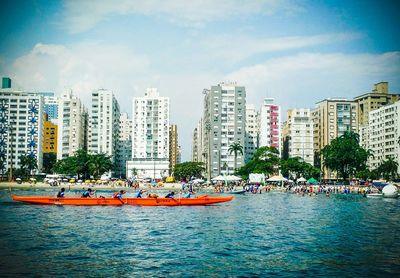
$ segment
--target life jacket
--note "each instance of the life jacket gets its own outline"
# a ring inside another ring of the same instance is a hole
[[[117,192],[113,194],[112,197],[114,198],[118,198],[119,192]]]

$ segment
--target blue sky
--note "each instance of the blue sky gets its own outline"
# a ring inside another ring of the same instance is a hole
[[[131,97],[142,95],[147,86],[157,86],[161,94],[171,98],[171,120],[178,125],[184,161],[190,158],[191,133],[201,115],[202,103],[202,89],[223,81],[236,81],[247,88],[247,102],[259,106],[264,97],[274,97],[284,110],[293,107],[313,107],[316,102],[327,97],[352,97],[370,91],[374,83],[381,81],[389,81],[391,92],[400,92],[400,39],[398,33],[400,15],[398,1],[292,1],[288,0],[242,1],[237,0],[203,1],[166,0],[132,1],[9,1],[2,4],[0,15],[3,31],[0,35],[0,75],[12,77],[14,87],[27,90],[54,91],[57,95],[70,88],[90,105],[90,93],[97,88],[106,88],[114,91],[123,111],[131,113]]]

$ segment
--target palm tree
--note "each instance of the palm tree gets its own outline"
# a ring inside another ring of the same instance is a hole
[[[242,155],[243,155],[243,146],[238,142],[234,142],[236,143],[231,144],[228,149],[229,153],[230,154],[234,153],[235,168],[235,172],[237,168],[237,157],[238,153]]]
[[[27,175],[31,175],[32,170],[36,169],[37,167],[37,160],[35,156],[29,154],[27,155],[21,155],[20,158],[20,165],[22,171]]]
[[[112,169],[113,165],[111,160],[110,157],[104,154],[96,154],[94,155],[90,155],[89,162],[89,169],[91,174],[96,178],[100,177],[100,176],[106,172],[110,171]]]
[[[382,162],[382,164],[378,167],[378,171],[382,177],[386,180],[395,179],[397,175],[398,163],[391,157],[389,157],[386,161]]]

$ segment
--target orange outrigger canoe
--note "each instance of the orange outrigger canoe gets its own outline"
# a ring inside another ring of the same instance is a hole
[[[32,204],[47,205],[67,205],[90,206],[120,206],[124,205],[143,206],[188,206],[207,205],[231,201],[234,196],[219,197],[215,196],[201,196],[194,198],[120,198],[122,199],[114,198],[91,198],[69,197],[60,198],[49,196],[21,196],[11,195],[13,200]]]

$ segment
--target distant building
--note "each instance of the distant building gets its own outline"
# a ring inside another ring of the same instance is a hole
[[[2,89],[10,89],[11,87],[11,79],[7,77],[3,77],[2,80]]]
[[[48,115],[48,119],[49,121],[53,121],[53,123],[57,123],[58,115],[58,98],[54,96],[54,93],[50,92],[40,92],[39,94],[43,96],[44,96],[44,112]]]
[[[169,119],[170,103],[168,97],[161,97],[156,88],[148,88],[145,93],[145,97],[135,97],[133,100],[133,110],[132,155],[132,160],[127,162],[127,176],[131,177],[134,173],[141,178],[161,178],[167,176],[169,171],[169,128],[170,124]]]
[[[237,160],[237,164],[235,165],[234,153],[230,153],[228,150],[233,143],[239,143],[244,148],[245,144],[246,106],[246,92],[245,87],[236,85],[236,83],[221,83],[208,89],[204,90],[204,101],[203,124],[204,140],[202,154],[204,152],[208,175],[208,178],[217,176],[221,174],[233,174],[236,167],[239,168],[244,165],[244,154],[238,153]]]
[[[281,119],[280,106],[276,105],[273,98],[265,98],[260,111],[260,143],[259,141],[260,147],[265,146],[271,146],[277,148],[281,153]]]
[[[83,104],[79,98],[71,92],[65,92],[59,100],[58,113],[58,124],[57,147],[57,159],[62,159],[73,155],[77,150],[82,149],[87,150],[88,113],[87,109]]]
[[[260,134],[259,123],[259,114],[254,105],[250,104],[246,104],[246,133],[244,149],[245,157],[245,161],[246,163],[250,161],[255,153],[259,146],[259,138]]]
[[[366,148],[370,150],[372,155],[369,157],[368,164],[371,170],[378,168],[380,164],[391,157],[399,164],[398,172],[400,175],[400,146],[399,142],[400,138],[400,101],[398,101],[393,104],[387,105],[369,112],[368,139],[366,143]]]
[[[177,125],[173,124],[171,124],[169,130],[169,164],[170,174],[173,172],[175,167],[178,162],[179,157],[179,153],[178,136]]]
[[[304,161],[312,165],[314,164],[313,137],[313,124],[310,109],[291,109],[287,111],[287,119],[283,126],[283,130],[282,134],[283,140],[283,152],[282,156],[284,159],[296,157],[300,157]]]
[[[343,135],[347,131],[358,132],[358,109],[357,102],[355,101],[343,99],[325,99],[325,100],[318,102],[316,108],[312,110],[313,129],[314,161],[315,166],[321,166],[321,158],[320,151],[334,139]],[[329,179],[336,178],[335,174],[325,169],[325,174],[324,178]]]
[[[124,174],[121,171],[125,166],[118,164],[122,161],[119,156],[119,135],[120,113],[120,107],[112,91],[103,89],[100,89],[92,92],[92,106],[90,118],[90,136],[89,151],[90,153],[105,154],[111,157],[111,159],[115,166],[115,172],[109,173],[111,175],[119,177]]]
[[[14,170],[20,167],[20,157],[27,155],[35,157],[37,161],[38,170],[42,168],[43,127],[43,97],[35,93],[16,91],[10,88],[0,89],[0,174],[5,175],[10,169]]]
[[[204,143],[204,132],[203,119],[200,119],[197,126],[193,131],[192,136],[192,161],[195,162],[205,162],[205,158],[204,147],[203,141]]]
[[[120,150],[119,153],[120,153],[119,157],[120,161],[117,163],[120,165],[121,169],[121,175],[122,177],[126,177],[126,163],[132,159],[132,119],[130,119],[127,113],[121,113],[119,121],[119,146]]]
[[[57,153],[57,125],[50,121],[48,116],[47,113],[44,113],[44,121],[43,142],[43,153]]]

